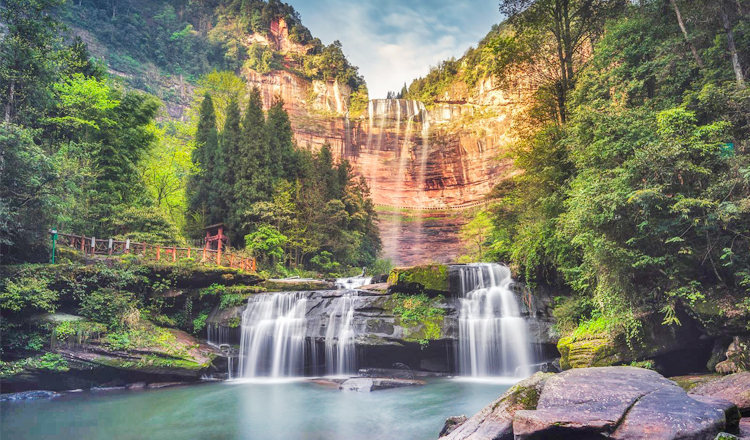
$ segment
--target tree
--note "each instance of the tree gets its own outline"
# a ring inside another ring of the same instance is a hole
[[[52,53],[51,49],[60,25],[56,17],[51,13],[54,8],[63,4],[62,0],[3,0],[0,4],[0,21],[7,26],[0,42],[0,100],[4,113],[3,120],[8,123],[16,120],[19,110],[25,108],[31,103],[43,98],[45,89],[44,84],[52,74],[51,57]]]
[[[255,86],[250,92],[242,123],[242,131],[239,144],[239,151],[235,162],[235,181],[234,185],[235,203],[229,213],[231,228],[237,236],[243,237],[250,232],[248,222],[248,212],[254,203],[270,199],[273,189],[273,184],[268,167],[269,159],[267,145],[267,133],[265,129],[265,118],[259,89]]]
[[[216,152],[218,148],[218,135],[216,125],[216,117],[212,99],[210,94],[206,93],[200,107],[198,124],[195,136],[195,147],[192,154],[193,162],[196,166],[196,171],[191,177],[188,184],[189,209],[194,212],[209,212],[214,195],[211,194],[213,181],[216,177],[216,169],[214,161]],[[209,216],[205,221],[212,223],[214,219]]]
[[[269,169],[272,177],[275,181],[280,178],[289,179],[294,179],[298,171],[298,167],[295,146],[294,146],[292,129],[288,114],[284,108],[283,100],[277,96],[272,106],[268,111],[268,115],[265,127],[268,144],[267,148],[269,160]]]
[[[601,30],[606,20],[625,6],[626,2],[622,0],[501,0],[499,4],[501,12],[507,16],[509,21],[517,30],[518,36],[528,32],[534,34],[539,31],[550,36],[552,41],[552,53],[543,49],[545,45],[539,47],[541,57],[552,57],[556,59],[558,75],[555,93],[557,100],[559,123],[566,123],[568,113],[567,104],[569,92],[574,89],[585,44],[593,40]]]
[[[230,99],[226,112],[225,124],[220,137],[220,144],[215,162],[218,176],[215,182],[216,200],[216,211],[213,216],[221,221],[229,223],[230,213],[237,200],[235,189],[236,176],[240,163],[239,159],[241,138],[240,110],[236,99]]]

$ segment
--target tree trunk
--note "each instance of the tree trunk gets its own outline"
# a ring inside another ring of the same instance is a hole
[[[5,123],[10,123],[12,109],[13,103],[15,96],[15,81],[11,81],[9,88],[8,100],[6,104],[4,119]]]
[[[735,75],[738,88],[743,89],[745,86],[744,75],[740,60],[736,48],[734,36],[726,7],[728,7],[723,0],[720,8],[721,10],[722,24],[725,30],[727,36],[728,46],[731,57],[732,64]]]
[[[692,42],[690,38],[683,20],[681,13],[675,0],[670,0],[670,2],[673,7],[676,14],[679,26],[683,34],[685,39],[691,50],[698,66],[702,69],[704,68],[704,64],[696,48]]]

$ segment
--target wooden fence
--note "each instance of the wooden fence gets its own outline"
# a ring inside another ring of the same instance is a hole
[[[256,259],[241,255],[232,249],[210,249],[206,247],[199,248],[155,245],[143,243],[110,239],[97,239],[93,237],[79,236],[71,234],[59,233],[57,241],[59,246],[66,246],[79,250],[86,255],[113,255],[134,254],[159,261],[163,260],[175,262],[182,259],[199,259],[204,263],[213,263],[220,266],[240,269],[252,272],[256,271]]]

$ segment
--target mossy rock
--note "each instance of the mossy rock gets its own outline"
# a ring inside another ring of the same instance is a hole
[[[393,268],[388,279],[389,291],[393,292],[412,293],[426,293],[430,295],[444,294],[448,294],[450,286],[449,281],[449,271],[447,265],[439,264],[429,264],[420,266]]]
[[[611,330],[589,334],[576,335],[575,332],[559,340],[557,347],[561,355],[561,367],[565,370],[573,368],[599,367],[628,364],[634,362],[648,360],[661,355],[685,349],[694,342],[697,336],[686,326],[669,326],[663,325],[658,321],[647,317],[643,319],[642,338],[628,344],[625,334],[616,330]]]
[[[561,354],[561,358],[560,362],[563,369],[609,366],[622,361],[615,343],[612,339],[604,337],[598,338],[578,340],[572,337],[566,337],[560,339],[557,346],[558,350]]]

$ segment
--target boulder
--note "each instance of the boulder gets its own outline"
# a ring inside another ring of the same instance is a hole
[[[400,379],[378,378],[354,378],[343,381],[339,386],[339,389],[345,391],[367,392],[404,387],[421,386],[425,384],[425,381],[415,380]]]
[[[750,418],[744,418],[740,420],[739,429],[739,437],[744,440],[750,440]]]
[[[539,372],[522,381],[511,388],[498,399],[464,422],[456,427],[443,438],[451,440],[510,440],[514,439],[513,424],[513,418],[517,411],[532,409],[536,407],[538,399],[546,380],[554,376],[552,373],[543,373]]]
[[[718,373],[725,374],[731,374],[750,370],[750,336],[735,336],[729,346],[724,357],[725,360],[716,364],[715,369]]]
[[[523,410],[516,412],[513,422],[513,430],[516,440],[548,438],[563,439],[610,438],[623,439],[701,439],[711,440],[726,429],[725,403],[706,403],[690,398],[682,388],[654,371],[631,367],[603,367],[570,370],[549,378],[544,385],[535,410]]]
[[[454,431],[458,427],[468,420],[465,415],[456,416],[448,417],[442,429],[439,434],[439,438],[445,437]]]
[[[743,372],[730,375],[717,380],[700,385],[691,390],[691,395],[714,397],[730,401],[735,404],[743,415],[750,416],[750,372]]]

